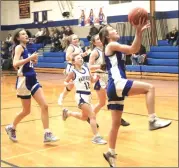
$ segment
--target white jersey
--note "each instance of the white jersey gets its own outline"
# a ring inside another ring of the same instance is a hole
[[[73,47],[73,52],[76,52],[83,53],[83,51],[80,46],[76,46],[72,44],[69,45]]]
[[[83,64],[82,69],[82,71],[81,72],[75,69],[71,70],[75,73],[75,77],[74,81],[73,81],[77,92],[78,91],[90,92],[90,88],[91,82],[89,69],[85,66]]]
[[[103,62],[103,52],[98,48],[94,48],[94,51],[95,49],[98,53],[98,56],[95,60],[95,65],[99,65],[103,64],[104,60]]]
[[[106,88],[107,84],[108,77],[107,72],[103,72],[105,73],[94,73],[100,76],[99,82],[96,82],[94,85],[94,89],[97,90],[99,90],[96,88],[101,88],[101,86],[104,90]],[[104,64],[103,57],[103,51],[102,50],[98,48],[94,48],[94,51],[95,49],[98,53],[98,56],[95,60],[94,66],[95,65],[99,65]]]

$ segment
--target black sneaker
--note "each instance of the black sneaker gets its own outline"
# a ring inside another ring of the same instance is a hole
[[[121,119],[121,125],[124,126],[129,126],[131,124],[129,123],[122,118]]]
[[[109,163],[110,167],[116,167],[116,155],[118,154],[113,155],[109,152],[105,153],[103,153],[103,155],[107,162]]]

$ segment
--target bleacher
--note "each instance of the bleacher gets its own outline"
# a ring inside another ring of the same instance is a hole
[[[150,48],[150,52],[147,53],[147,61],[148,65],[127,65],[126,67],[127,71],[132,72],[148,72],[161,73],[165,73],[178,74],[178,56],[179,50],[178,46],[170,46],[165,40],[161,40],[158,42],[158,46],[151,46]]]
[[[147,65],[128,65],[126,66],[127,74],[132,74],[134,71],[136,76],[136,72],[137,73],[141,75],[142,73],[145,74],[147,73],[152,74],[152,73],[157,74],[175,74],[175,77],[178,73],[178,56],[179,50],[178,46],[170,46],[165,40],[161,40],[159,41],[158,42],[158,46],[152,46],[151,45],[150,50],[147,54]],[[63,52],[44,52],[42,57],[39,57],[39,59],[38,63],[35,67],[44,68],[53,68],[64,69],[66,66],[65,57],[65,53]],[[120,41],[124,43],[131,39],[122,37]],[[88,40],[86,38],[82,38],[82,39],[87,47],[89,44]]]

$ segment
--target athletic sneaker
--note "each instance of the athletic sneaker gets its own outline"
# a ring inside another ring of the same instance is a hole
[[[62,119],[65,121],[68,117],[68,113],[67,115],[68,109],[63,109],[62,112]]]
[[[113,155],[109,152],[105,153],[103,153],[103,155],[107,162],[109,163],[110,167],[116,167],[116,155],[118,154]]]
[[[129,126],[131,124],[129,123],[122,118],[121,119],[121,125],[124,126]]]
[[[60,94],[58,101],[58,105],[60,105],[61,107],[63,100],[63,94]]]
[[[13,141],[13,142],[17,142],[16,135],[16,130],[12,128],[12,125],[7,125],[5,128],[6,131],[9,137],[9,139]]]
[[[58,141],[60,139],[58,139],[50,132],[46,132],[44,135],[44,143],[50,143]]]
[[[155,121],[150,122],[152,121],[149,121],[149,130],[154,130],[166,127],[170,125],[172,121],[170,120],[163,120],[159,118],[156,117],[154,120]]]
[[[95,136],[92,140],[93,143],[102,145],[107,144],[107,140],[106,142],[101,136]]]

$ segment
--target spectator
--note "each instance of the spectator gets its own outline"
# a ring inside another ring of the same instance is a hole
[[[138,52],[134,54],[133,53],[131,57],[132,65],[140,65],[145,63],[146,64],[145,62],[146,58],[146,51],[145,47],[141,44],[141,46],[139,52]]]
[[[36,38],[42,36],[43,34],[43,30],[42,32],[41,28],[38,28],[38,31],[35,35]]]
[[[94,14],[93,9],[91,9],[90,12],[88,20],[89,24],[92,25],[94,24],[95,17]]]
[[[81,12],[80,20],[80,24],[81,26],[85,26],[85,23],[86,17],[83,9]]]
[[[99,30],[93,25],[95,24],[92,24],[90,29],[89,34],[87,37],[88,41],[90,41],[92,36],[96,34],[98,34]]]
[[[62,50],[62,46],[59,38],[57,32],[56,34],[55,32],[54,37],[52,37],[52,46],[50,50],[52,52],[57,52],[61,50]]]
[[[10,33],[6,39],[7,44],[8,43],[12,43],[12,35]]]
[[[70,35],[74,34],[70,26],[67,26],[65,29],[65,34],[66,36],[70,36]]]
[[[166,39],[167,39],[169,44],[172,45],[177,45],[178,41],[179,32],[178,31],[175,26],[174,26],[172,30],[172,31],[167,34]]]
[[[103,12],[101,7],[100,9],[98,17],[99,17],[98,20],[99,18],[99,23],[101,26],[104,22],[105,18],[105,16]]]

